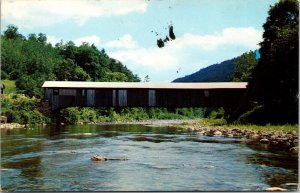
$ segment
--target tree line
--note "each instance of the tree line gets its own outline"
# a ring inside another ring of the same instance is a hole
[[[79,46],[77,46],[71,41],[65,43],[61,41],[54,46],[47,42],[47,36],[41,33],[37,34],[29,34],[27,38],[18,32],[18,27],[10,24],[1,36],[1,57],[2,61],[1,72],[1,78],[6,79],[15,80],[18,91],[31,97],[33,96],[41,98],[42,96],[42,91],[41,87],[44,81],[51,80],[64,81],[62,80],[75,81],[126,81],[135,82],[140,81],[140,78],[132,73],[129,69],[120,62],[111,58],[106,54],[104,49],[98,50],[95,45],[86,43]]]

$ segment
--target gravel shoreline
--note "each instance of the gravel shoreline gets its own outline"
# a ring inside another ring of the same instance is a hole
[[[176,119],[167,119],[165,120],[150,120],[132,121],[123,121],[107,122],[103,122],[99,124],[102,125],[109,125],[116,124],[114,125],[123,124],[135,124],[139,125],[156,126],[175,126],[183,124],[191,124],[199,122],[199,119],[190,119],[186,120]]]
[[[236,138],[235,137],[248,139],[265,146],[271,149],[275,149],[287,151],[294,154],[298,154],[298,133],[293,131],[294,132],[271,131],[261,131],[249,129],[231,128],[226,128],[219,126],[202,126],[198,124],[194,124],[183,125],[178,124],[174,125],[171,125],[176,127],[194,132],[199,135],[215,137],[217,136],[222,137]]]

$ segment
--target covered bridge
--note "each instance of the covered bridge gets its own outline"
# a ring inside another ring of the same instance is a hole
[[[152,83],[130,82],[89,82],[67,81],[46,81],[43,85],[45,99],[49,100],[52,110],[57,110],[71,106],[88,107],[218,107],[237,106],[238,102],[244,94],[246,90],[247,82],[232,82],[198,83]]]

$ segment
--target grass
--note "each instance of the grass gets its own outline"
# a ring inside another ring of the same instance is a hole
[[[265,131],[277,131],[275,132],[281,131],[286,133],[291,132],[297,132],[298,134],[298,124],[292,125],[288,124],[280,125],[275,125],[269,124],[263,125],[245,124],[227,124],[225,119],[209,119],[205,118],[200,120],[200,125],[207,126],[212,126],[210,127],[217,126],[215,127],[220,126],[224,128],[236,128],[248,130]]]
[[[297,132],[298,134],[298,125],[292,125],[288,124],[282,125],[273,125],[269,124],[265,125],[256,125],[248,124],[250,125],[234,124],[230,124],[225,126],[226,127],[237,127],[241,129],[248,129],[260,131],[280,131],[288,133],[289,132]]]
[[[0,82],[3,83],[4,83],[5,87],[4,94],[16,93],[16,90],[15,81],[11,80],[1,80]]]

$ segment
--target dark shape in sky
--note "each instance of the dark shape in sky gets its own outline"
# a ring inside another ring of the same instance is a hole
[[[163,46],[166,44],[163,44],[169,41],[175,40],[176,39],[175,35],[173,31],[173,25],[171,25],[173,24],[169,25],[169,35],[170,36],[166,35],[165,39],[162,40],[162,38],[157,39],[157,44],[159,48],[165,47]],[[151,31],[152,33],[156,33],[156,36],[160,36],[161,34],[153,31],[152,29]]]
[[[157,46],[160,48],[164,47],[164,43],[162,39],[158,39],[157,42]]]
[[[166,36],[166,38],[162,41],[166,42],[170,40],[168,36]]]
[[[175,35],[173,31],[173,27],[171,24],[169,27],[169,37],[173,40],[177,39],[176,38]]]

